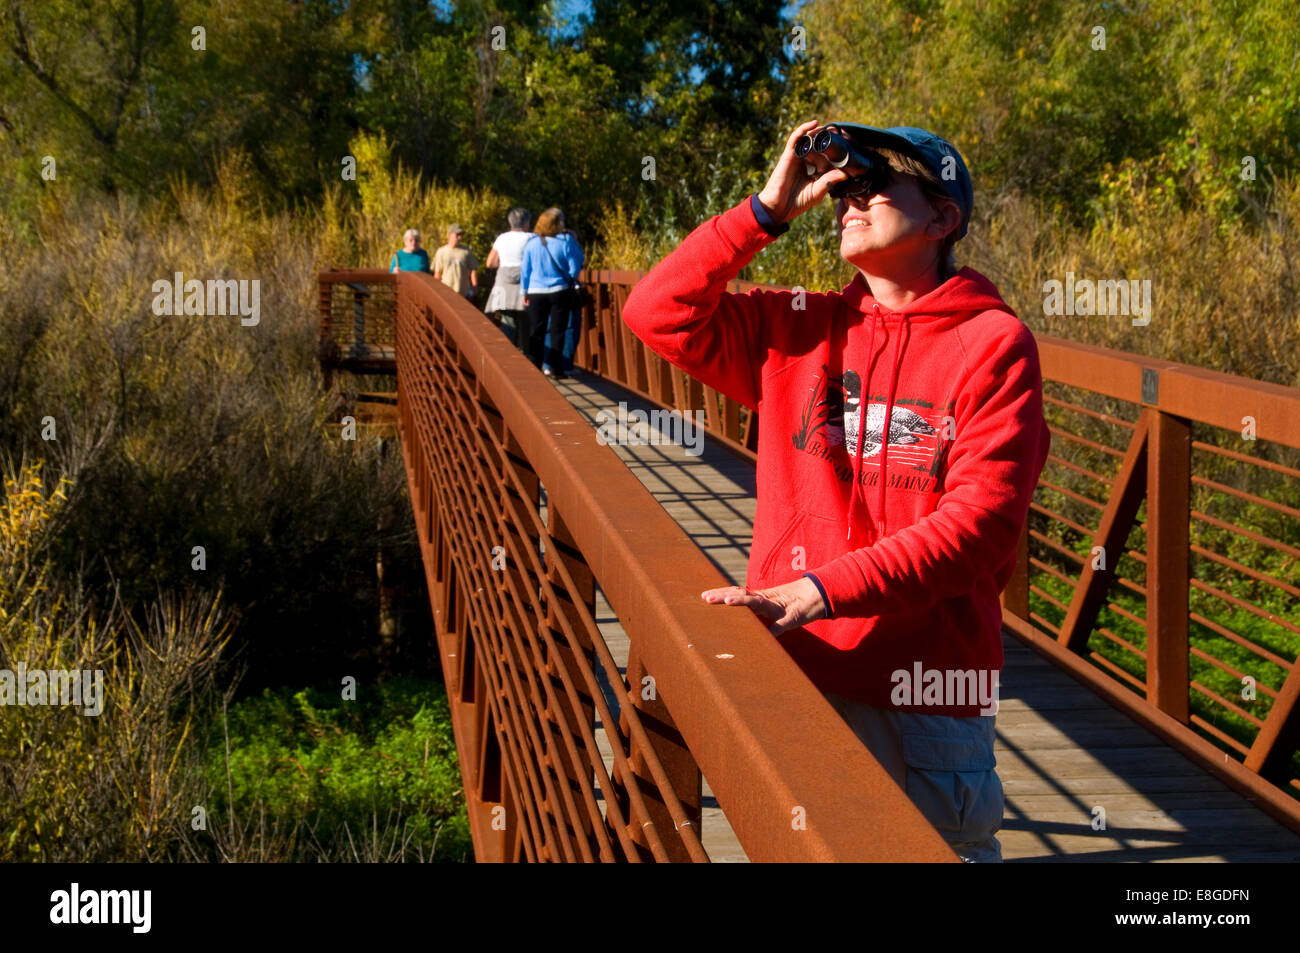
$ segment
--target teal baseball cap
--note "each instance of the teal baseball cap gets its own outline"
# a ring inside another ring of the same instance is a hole
[[[885,147],[916,159],[921,162],[937,176],[943,189],[957,204],[961,213],[961,222],[956,237],[960,239],[966,235],[973,204],[973,186],[967,167],[959,151],[947,140],[927,130],[906,126],[881,128],[846,122],[828,122],[824,125],[842,130],[857,148]]]

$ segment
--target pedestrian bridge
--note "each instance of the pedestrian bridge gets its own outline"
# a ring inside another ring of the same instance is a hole
[[[639,273],[590,271],[577,374],[560,382],[548,381],[480,312],[427,275],[336,269],[320,275],[321,357],[325,374],[356,400],[357,420],[400,437],[460,760],[476,854],[480,861],[956,861],[952,852],[750,612],[704,605],[701,590],[744,581],[754,509],[755,415],[652,355],[621,323],[620,310]],[[1007,797],[1001,843],[1006,861],[1300,860],[1300,395],[1296,390],[1039,335],[1045,405],[1054,440],[1003,602],[1005,656],[995,750]],[[596,431],[623,402],[629,409],[702,411],[708,435],[699,456],[667,443],[609,445]],[[396,400],[362,393],[357,375],[395,375]]]

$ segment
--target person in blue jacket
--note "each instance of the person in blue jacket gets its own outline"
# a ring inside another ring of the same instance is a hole
[[[579,341],[583,323],[583,292],[580,285],[575,290],[573,305],[563,338],[562,354],[563,370],[567,375],[573,368],[573,362]],[[580,271],[584,263],[584,255],[577,235],[572,229],[566,229],[560,236],[573,244],[573,253]]]
[[[564,337],[572,312],[579,307],[578,278],[583,262],[582,252],[575,240],[565,232],[565,221],[562,211],[557,208],[549,208],[538,217],[533,236],[524,247],[520,281],[533,328],[529,355],[548,377],[560,379],[566,376],[563,354]]]

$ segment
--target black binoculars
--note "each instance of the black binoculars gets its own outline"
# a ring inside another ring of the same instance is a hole
[[[805,135],[795,143],[795,155],[804,159],[807,173],[811,178],[832,169],[840,169],[849,174],[849,178],[830,186],[829,195],[833,198],[870,196],[884,189],[890,182],[890,168],[882,157],[871,151],[858,151],[846,135],[829,126]]]

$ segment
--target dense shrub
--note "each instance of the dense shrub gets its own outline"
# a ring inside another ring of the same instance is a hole
[[[473,857],[446,695],[436,684],[402,679],[373,685],[359,684],[355,701],[342,700],[339,690],[266,691],[230,707],[226,724],[215,724],[208,740],[207,759],[212,811],[212,842],[205,850],[224,859],[235,859],[252,831],[265,831],[265,815],[272,816],[286,860],[432,861]]]

